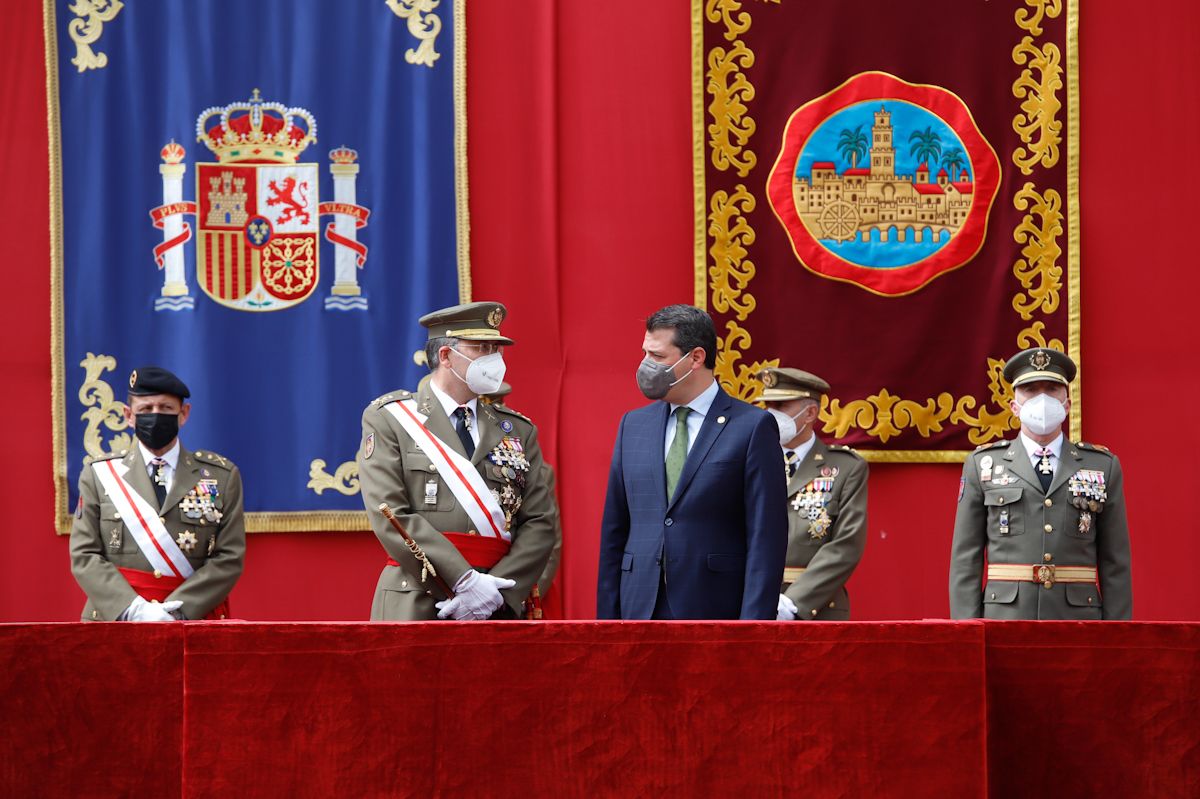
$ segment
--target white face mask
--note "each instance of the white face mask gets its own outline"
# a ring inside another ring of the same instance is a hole
[[[1048,394],[1039,394],[1023,402],[1019,410],[1019,417],[1023,425],[1036,435],[1044,436],[1060,429],[1066,417],[1066,409],[1062,402]]]
[[[470,362],[465,377],[461,376],[451,366],[451,371],[474,393],[478,395],[490,394],[500,389],[506,372],[506,365],[500,352],[492,353],[473,359],[452,348],[452,352],[456,353]]]
[[[790,416],[774,408],[767,408],[768,412],[775,418],[779,429],[779,436],[781,445],[784,446],[789,442],[796,438],[800,431],[797,427],[795,420],[797,416],[801,415],[804,411],[803,409],[794,416]]]

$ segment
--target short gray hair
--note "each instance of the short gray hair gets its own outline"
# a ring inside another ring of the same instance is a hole
[[[451,337],[435,337],[427,340],[424,350],[426,358],[426,364],[431,372],[435,371],[439,365],[439,351],[443,346],[455,347],[459,339]]]

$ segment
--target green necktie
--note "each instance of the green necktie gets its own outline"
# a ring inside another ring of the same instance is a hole
[[[681,475],[688,453],[688,431],[686,420],[691,409],[685,406],[681,406],[673,413],[676,417],[676,433],[666,456],[666,489],[668,503],[673,496]]]

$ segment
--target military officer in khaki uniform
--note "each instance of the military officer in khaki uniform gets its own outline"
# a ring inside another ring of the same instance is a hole
[[[182,446],[177,432],[190,416],[189,391],[182,381],[166,369],[150,366],[137,369],[130,376],[125,419],[136,435],[136,446],[85,466],[79,478],[80,499],[70,537],[71,566],[74,577],[88,597],[82,620],[166,621],[226,617],[229,611],[227,598],[241,574],[245,549],[242,486],[239,472],[231,461],[211,451],[190,452]]]
[[[554,501],[554,518],[555,542],[546,566],[537,581],[538,599],[546,597],[561,564],[562,538],[561,513],[558,505],[555,486],[556,482],[556,477],[554,469],[548,462],[544,462],[543,476],[552,500]],[[485,401],[494,404],[505,404],[508,396],[512,390],[512,386],[508,382],[503,382],[498,390],[480,398]]]
[[[788,478],[789,530],[787,556],[777,616],[777,620],[849,620],[850,604],[845,586],[864,553],[866,539],[868,464],[849,447],[825,444],[814,435],[821,395],[829,391],[828,383],[815,375],[795,368],[768,368],[759,374],[764,387],[755,401],[763,401],[778,424]]]
[[[1019,437],[978,447],[966,460],[960,486],[952,548],[949,589],[952,618],[1029,619],[1130,619],[1132,611],[1129,535],[1126,518],[1121,467],[1117,457],[1101,446],[1067,441],[1061,429],[1070,409],[1069,385],[1076,375],[1076,365],[1067,355],[1052,349],[1036,348],[1023,351],[1009,359],[1002,374],[1015,390],[1010,409],[1022,421]]]
[[[422,379],[415,392],[397,390],[374,400],[362,415],[363,435],[357,461],[363,498],[373,529],[389,556],[377,584],[371,614],[372,620],[401,620],[518,618],[554,546],[555,505],[542,475],[543,463],[536,428],[530,420],[505,406],[481,402],[478,397],[496,391],[504,378],[504,361],[499,347],[513,343],[498,330],[506,312],[504,306],[493,302],[477,302],[432,312],[419,320],[428,330],[426,358],[432,374]],[[384,502],[457,596],[447,601],[429,579],[422,580],[422,567],[399,535],[377,509]]]

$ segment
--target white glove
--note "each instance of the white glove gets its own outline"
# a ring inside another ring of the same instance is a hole
[[[164,622],[177,620],[171,613],[180,609],[182,605],[181,601],[175,600],[162,603],[149,602],[140,596],[136,596],[132,603],[120,616],[120,620],[139,622]]]
[[[798,609],[794,602],[784,594],[780,594],[777,609],[777,621],[790,621],[795,620]]]
[[[504,604],[504,599],[499,590],[515,587],[515,581],[472,570],[467,571],[454,585],[455,598],[440,601],[436,604],[439,619],[453,618],[457,620],[480,620],[487,619]]]

